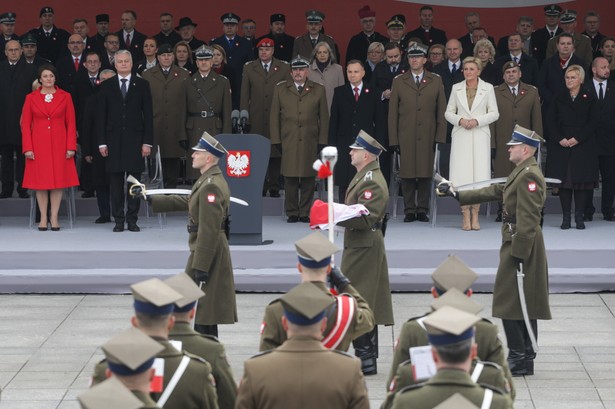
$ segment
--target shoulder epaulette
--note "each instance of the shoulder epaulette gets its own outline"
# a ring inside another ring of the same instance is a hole
[[[206,339],[211,340],[217,343],[220,343],[219,339],[216,336],[208,334],[199,334],[201,337]]]
[[[424,383],[420,383],[407,386],[398,391],[398,394],[401,394],[412,390],[419,389],[426,385],[426,382],[422,382]]]
[[[288,80],[284,80],[279,82],[275,85],[277,86],[278,85],[285,84],[287,81]]]
[[[183,355],[187,356],[192,359],[203,363],[208,363],[208,361],[201,357],[190,353],[184,350],[182,351]]]
[[[268,354],[274,351],[276,349],[272,349],[264,351],[258,353],[258,354],[254,355],[248,359],[251,359],[258,358]]]
[[[503,367],[494,362],[490,361],[481,361],[479,360],[475,363],[479,364],[478,363],[485,365],[483,366],[487,366],[495,368],[501,370],[502,368]]]
[[[491,390],[501,395],[505,395],[506,393],[499,388],[495,387],[495,386],[484,383],[479,383],[477,384],[483,388]]]

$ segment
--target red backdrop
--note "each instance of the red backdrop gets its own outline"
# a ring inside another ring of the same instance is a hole
[[[402,13],[406,16],[409,31],[419,26],[418,13],[421,4],[392,0],[369,1],[365,0],[314,0],[309,2],[243,1],[230,0],[217,2],[189,0],[170,1],[166,0],[136,0],[119,1],[115,0],[83,2],[75,6],[76,1],[62,0],[23,0],[11,2],[8,10],[8,1],[4,3],[0,12],[12,11],[18,14],[16,29],[17,35],[39,25],[38,14],[41,7],[49,5],[55,8],[56,25],[72,32],[72,20],[80,16],[90,21],[90,35],[95,33],[95,14],[108,13],[111,17],[111,31],[120,30],[120,13],[126,9],[134,9],[138,14],[137,29],[146,34],[156,34],[159,30],[158,18],[161,12],[172,12],[176,22],[183,16],[190,16],[198,25],[196,36],[204,41],[221,34],[222,28],[219,16],[228,11],[236,12],[242,19],[251,18],[257,22],[257,35],[268,33],[269,15],[278,12],[286,14],[287,22],[287,32],[292,35],[302,35],[305,31],[305,10],[314,8],[326,13],[325,27],[327,34],[333,35],[343,54],[349,38],[360,30],[356,11],[367,3],[377,12],[377,31],[386,35],[385,23],[391,15]],[[481,23],[495,39],[514,31],[518,16],[527,15],[534,17],[536,29],[544,25],[542,6],[505,8],[466,8],[450,6],[434,6],[435,11],[434,26],[446,30],[448,38],[459,37],[465,34],[464,15],[470,11],[480,12]],[[610,16],[615,15],[615,2],[602,0],[580,0],[561,3],[562,7],[575,10],[579,13],[578,32],[583,31],[583,16],[587,10],[597,10],[602,16],[601,32],[608,35],[615,34],[612,23],[607,25]],[[493,4],[521,4],[524,0],[493,0]],[[457,2],[450,0],[451,6]]]

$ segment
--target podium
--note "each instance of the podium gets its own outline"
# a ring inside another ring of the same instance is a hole
[[[229,244],[234,245],[259,245],[271,243],[263,242],[262,233],[262,220],[263,210],[262,189],[268,166],[270,154],[270,140],[263,136],[256,134],[219,134],[214,137],[219,140],[229,153],[229,155],[220,159],[219,165],[230,189],[231,196],[244,200],[249,203],[249,206],[244,206],[231,202],[230,209],[231,220]]]

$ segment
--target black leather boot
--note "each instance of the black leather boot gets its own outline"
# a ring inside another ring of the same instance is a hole
[[[218,337],[218,329],[217,325],[203,325],[195,324],[194,326],[194,330],[202,334],[216,336],[214,337]]]
[[[534,360],[536,356],[536,352],[535,352],[531,343],[531,340],[528,333],[526,327],[525,334],[525,350],[527,375],[534,375]],[[530,320],[530,323],[537,341],[538,341],[537,320]]]
[[[575,219],[576,229],[578,229],[582,230],[586,228],[584,221],[584,213],[582,209],[581,211],[575,210]]]
[[[525,339],[523,329],[520,325],[525,325],[523,321],[513,320],[502,320],[509,350],[507,361],[512,375],[514,377],[527,375]]]
[[[361,368],[364,375],[373,375],[377,374],[377,357],[378,353],[377,340],[377,326],[375,326],[373,330],[359,337],[353,341],[353,346],[355,350],[355,354],[361,361]]]

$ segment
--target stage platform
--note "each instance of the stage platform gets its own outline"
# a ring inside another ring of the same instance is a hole
[[[142,216],[139,221],[142,232],[112,233],[113,224],[95,225],[96,207],[94,199],[77,199],[77,216],[73,229],[68,228],[67,218],[61,218],[64,228],[59,232],[42,232],[28,228],[28,199],[6,199],[0,204],[0,293],[127,293],[129,284],[154,276],[163,277],[183,271],[188,254],[185,214],[169,214],[162,229],[157,218]],[[403,223],[403,212],[389,222],[386,241],[392,291],[428,291],[431,285],[430,273],[449,254],[456,254],[481,275],[474,288],[480,292],[491,292],[499,257],[500,224],[495,222],[493,212],[487,217],[483,208],[480,231],[465,232],[460,230],[461,216],[456,202],[448,198],[439,200],[439,213],[436,226],[422,222]],[[560,231],[561,215],[554,213],[559,207],[555,198],[550,197],[547,205],[544,228],[545,241],[548,253],[551,293],[615,291],[615,223],[604,221],[599,213],[585,230]],[[257,246],[230,246],[237,290],[245,292],[284,292],[299,281],[293,242],[310,232],[308,224],[287,224],[281,215],[282,200],[265,198],[263,224],[263,240],[271,240],[272,244]],[[342,234],[336,236],[336,245],[343,246]]]

